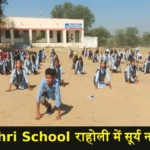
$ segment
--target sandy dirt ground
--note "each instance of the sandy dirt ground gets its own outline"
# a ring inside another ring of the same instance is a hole
[[[130,85],[124,82],[123,74],[110,74],[112,85],[112,90],[107,87],[104,89],[95,89],[93,83],[93,78],[95,74],[96,69],[99,67],[99,63],[94,64],[92,61],[85,58],[84,59],[85,68],[87,73],[86,75],[74,75],[74,73],[71,69],[72,64],[72,60],[68,60],[68,50],[60,49],[55,49],[58,55],[63,69],[65,82],[70,83],[65,87],[61,87],[61,94],[63,103],[62,112],[63,114],[61,120],[56,120],[57,110],[51,116],[45,116],[39,121],[35,120],[36,112],[36,97],[40,82],[44,77],[44,70],[50,66],[50,61],[49,57],[51,49],[46,49],[47,58],[46,62],[41,65],[42,69],[39,70],[40,74],[35,76],[35,75],[28,76],[31,85],[36,85],[33,91],[25,90],[24,91],[16,90],[13,86],[12,92],[8,93],[5,92],[8,88],[10,76],[0,76],[0,126],[130,126],[150,126],[150,117],[149,113],[150,107],[150,75],[148,74],[144,75],[141,71],[139,74],[139,84]],[[147,48],[141,48],[140,51],[143,55],[145,59],[148,54],[149,49]],[[97,97],[94,99],[88,99],[88,95],[94,95]],[[41,113],[43,113],[47,110],[41,105]],[[126,68],[126,64],[122,64],[122,71]],[[55,102],[50,101],[53,106],[55,105]]]

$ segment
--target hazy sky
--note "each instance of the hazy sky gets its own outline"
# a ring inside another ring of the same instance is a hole
[[[122,28],[130,26],[134,27],[138,27],[141,33],[150,31],[150,0],[67,0],[67,2],[71,2],[76,5],[81,4],[89,7],[95,16],[96,21],[93,25],[93,27],[103,26],[109,30],[111,32],[118,28]],[[5,15],[8,16],[17,16],[36,17],[40,17],[40,11],[42,8],[43,12],[43,17],[50,17],[50,12],[52,9],[56,4],[60,4],[66,2],[66,0],[8,0],[9,4],[5,9]]]

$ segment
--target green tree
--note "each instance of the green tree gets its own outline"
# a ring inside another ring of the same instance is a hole
[[[141,40],[142,40],[142,44],[146,46],[149,46],[150,44],[150,32],[148,32],[144,33],[144,34]]]
[[[127,46],[132,46],[132,47],[136,46],[140,44],[139,41],[139,37],[138,36],[139,32],[137,28],[135,27],[130,27],[126,28],[126,35],[125,33],[126,38]]]
[[[1,29],[3,27],[7,24],[6,23],[4,20],[4,11],[5,5],[9,4],[8,3],[7,0],[0,0],[0,42],[1,44],[1,38],[3,34],[3,31]]]
[[[67,3],[57,5],[52,9],[51,14],[52,18],[62,18],[77,19],[83,19],[84,21],[84,26],[85,34],[87,34],[89,29],[91,28],[93,23],[95,22],[95,18],[93,14],[89,8],[81,5],[78,5],[76,6],[69,2],[65,2]]]
[[[99,46],[105,46],[107,43],[108,38],[112,35],[110,33],[106,28],[102,27],[97,27],[99,28],[91,29],[88,33],[89,36],[94,36],[98,37],[98,42]]]
[[[116,45],[119,46],[126,46],[127,42],[126,44],[126,35],[125,37],[126,31],[123,29],[116,29],[115,33],[115,37]]]

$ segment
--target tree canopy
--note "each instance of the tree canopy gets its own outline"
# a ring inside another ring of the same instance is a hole
[[[64,4],[60,4],[55,6],[52,10],[51,13],[52,18],[62,18],[77,19],[84,19],[84,26],[85,34],[87,34],[89,30],[92,26],[92,25],[95,21],[95,18],[93,14],[89,8],[81,5],[78,5],[76,6],[69,2],[65,2]]]
[[[0,0],[0,27],[1,28],[6,24],[3,19],[4,19],[4,11],[5,5],[9,4],[8,3],[8,1],[6,0]],[[1,37],[3,34],[3,32],[0,28],[0,42],[1,44]]]

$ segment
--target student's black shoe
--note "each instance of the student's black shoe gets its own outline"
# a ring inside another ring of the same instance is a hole
[[[52,114],[51,113],[51,106],[50,103],[45,114],[48,115]]]

